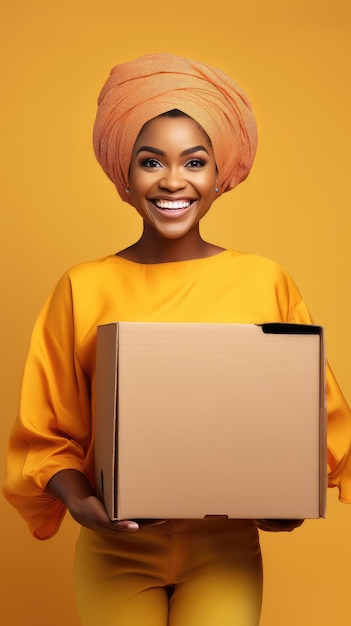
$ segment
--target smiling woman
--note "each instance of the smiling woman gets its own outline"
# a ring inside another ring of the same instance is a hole
[[[132,154],[128,182],[131,202],[143,219],[144,227],[141,239],[130,248],[118,254],[124,258],[145,263],[210,256],[218,251],[217,247],[204,241],[199,234],[199,221],[208,211],[216,195],[217,171],[213,150],[207,135],[195,121],[187,116],[175,117],[162,116],[149,121],[142,129],[135,143]],[[178,240],[175,246],[173,239]]]
[[[99,260],[80,264],[65,273],[43,308],[35,326],[24,371],[19,415],[11,436],[5,494],[27,522],[33,535],[41,540],[56,534],[67,508],[82,527],[76,553],[75,570],[76,593],[82,626],[132,626],[259,626],[262,591],[262,569],[258,530],[294,530],[303,520],[239,520],[216,517],[198,520],[169,520],[148,524],[135,520],[111,521],[94,491],[94,418],[96,326],[114,321],[244,323],[287,322],[297,324],[313,323],[295,283],[279,265],[265,258],[224,249],[202,239],[198,224],[219,195],[232,189],[247,177],[253,162],[257,140],[255,119],[245,94],[227,75],[207,65],[171,55],[154,54],[114,67],[101,93],[94,131],[94,151],[103,169],[116,186],[121,197],[135,208],[143,220],[143,234],[132,246]],[[351,413],[329,368],[327,380],[329,419],[329,486],[337,486],[343,502],[351,502]]]

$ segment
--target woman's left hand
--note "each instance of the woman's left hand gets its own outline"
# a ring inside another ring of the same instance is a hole
[[[261,530],[271,532],[290,532],[303,524],[304,520],[299,520],[277,519],[261,519],[259,520],[253,520],[257,527]]]

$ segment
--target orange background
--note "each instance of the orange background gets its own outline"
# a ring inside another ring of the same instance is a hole
[[[132,209],[123,204],[93,158],[91,135],[97,95],[112,65],[150,51],[168,51],[206,61],[229,72],[248,92],[258,118],[260,137],[258,156],[251,176],[240,188],[218,200],[203,225],[203,234],[218,244],[261,253],[278,261],[294,276],[317,322],[326,326],[328,357],[346,396],[351,402],[350,357],[351,337],[349,168],[350,164],[350,0],[252,0],[246,3],[229,0],[193,2],[179,0],[175,3],[121,2],[110,0],[71,0],[51,1],[2,0],[1,37],[2,79],[1,150],[2,317],[1,330],[1,454],[3,460],[8,433],[15,415],[22,365],[32,325],[46,296],[63,271],[77,262],[111,253],[133,241],[140,232],[140,224]],[[292,534],[261,535],[266,572],[262,625],[309,626],[348,623],[348,600],[350,592],[351,506],[338,504],[335,491],[330,493],[327,520],[309,521]],[[4,624],[43,626],[79,625],[72,592],[72,564],[77,527],[68,515],[58,536],[43,544],[31,538],[19,516],[1,499],[1,619]]]

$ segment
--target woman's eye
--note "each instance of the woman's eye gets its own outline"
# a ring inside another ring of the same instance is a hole
[[[161,167],[161,166],[160,162],[153,158],[147,158],[142,161],[141,164],[142,167],[150,168],[154,168]]]
[[[203,159],[197,158],[196,159],[192,159],[186,163],[186,167],[191,168],[196,168],[203,167],[206,163]]]

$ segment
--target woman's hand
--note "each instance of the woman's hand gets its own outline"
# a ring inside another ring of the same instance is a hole
[[[102,528],[124,532],[136,532],[139,528],[139,524],[131,520],[116,521],[111,521],[107,514],[103,504],[95,495],[91,486],[84,474],[77,470],[71,469],[67,469],[59,472],[51,478],[46,487],[46,491],[56,498],[63,502],[74,519],[81,525],[93,530],[101,530]]]
[[[135,532],[140,528],[139,524],[132,520],[114,521],[110,520],[107,514],[103,504],[95,495],[90,495],[86,497],[72,499],[69,504],[68,509],[73,519],[83,526],[93,530],[109,529],[113,531],[130,532]]]
[[[261,530],[272,532],[283,532],[281,531],[290,532],[303,524],[304,520],[299,520],[277,519],[262,519],[258,520],[253,520],[257,527]]]

